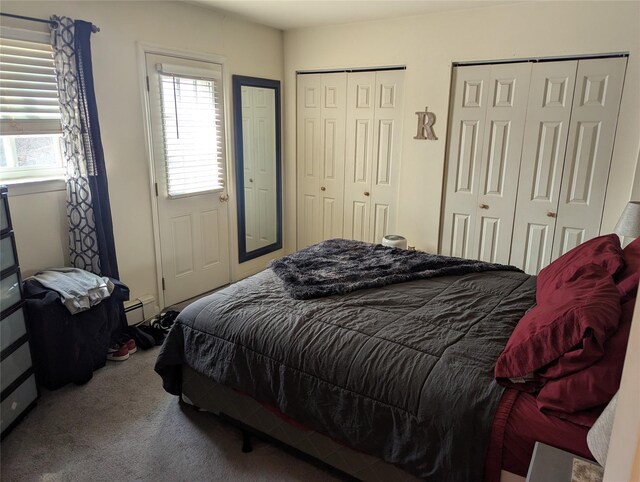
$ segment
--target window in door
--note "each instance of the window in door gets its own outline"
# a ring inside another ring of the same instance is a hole
[[[157,64],[160,91],[162,131],[168,196],[172,197],[199,194],[224,189],[224,159],[221,96],[221,80],[215,73],[207,72],[205,77],[183,66],[176,67],[165,64]]]

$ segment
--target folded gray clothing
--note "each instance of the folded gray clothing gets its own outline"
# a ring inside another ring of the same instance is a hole
[[[76,268],[52,268],[37,273],[31,278],[37,281],[45,287],[57,292],[61,296],[63,303],[70,312],[72,314],[87,310],[98,304],[103,300],[109,298],[114,288],[113,283],[106,277],[102,277],[87,271]]]

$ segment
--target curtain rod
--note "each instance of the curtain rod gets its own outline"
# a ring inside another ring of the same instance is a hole
[[[52,28],[57,28],[58,23],[54,21],[32,17],[13,14],[5,13],[0,12],[0,16],[2,16],[25,20],[37,22],[49,24]],[[93,33],[100,32],[100,28],[92,24],[91,28]]]

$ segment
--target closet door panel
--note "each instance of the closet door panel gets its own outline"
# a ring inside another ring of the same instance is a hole
[[[531,71],[531,63],[517,63],[491,66],[489,99],[487,105],[483,149],[480,168],[477,218],[473,241],[475,256],[480,260],[505,264],[509,262],[515,206],[518,185],[514,180],[518,179],[520,168],[525,120],[529,95],[529,86]]]
[[[473,231],[472,220],[472,215],[453,213],[451,227],[451,256],[462,257],[468,257],[464,255],[470,252],[471,236]]]
[[[558,217],[553,248],[553,258],[557,258],[580,243],[599,235],[605,196],[612,154],[623,83],[626,67],[627,58],[579,60],[577,70],[576,85],[563,178],[558,209]]]
[[[321,229],[321,203],[319,187],[320,179],[321,137],[321,75],[299,75],[297,79],[297,184],[297,241],[299,249],[306,246],[319,242],[322,236]]]
[[[454,67],[453,76],[454,91],[451,111],[450,136],[447,158],[447,174],[441,244],[441,254],[469,258],[477,257],[477,249],[473,249],[474,228],[475,218],[478,208],[478,195],[480,175],[480,167],[483,147],[491,66]]]
[[[351,239],[361,241],[368,241],[368,232],[367,232],[369,224],[369,206],[367,202],[355,201],[351,205],[351,216],[352,222],[348,234],[348,239]]]
[[[345,134],[347,73],[336,73],[334,74],[323,74],[321,84],[321,120],[322,124],[320,182],[320,194],[322,201],[322,239],[338,238],[343,237],[343,217],[345,169]]]
[[[373,152],[370,193],[370,232],[367,239],[371,242],[381,243],[384,236],[396,230],[396,217],[402,138],[403,88],[404,71],[385,71],[376,73],[376,83],[375,100]]]
[[[344,235],[348,238],[368,241],[370,229],[370,200],[371,194],[374,135],[375,109],[376,72],[364,72],[362,73],[350,73],[348,78],[347,93],[346,126],[345,183],[344,198]]]
[[[560,190],[573,98],[577,61],[558,61],[533,64],[529,97],[523,142],[522,157],[513,232],[512,251],[509,263],[525,270],[528,274],[536,274],[550,262]]]
[[[371,216],[372,216],[373,231],[372,242],[377,243],[381,243],[384,236],[394,231],[395,231],[395,223],[391,224],[394,217],[391,214],[391,210],[396,207],[385,204],[381,204],[374,202]]]
[[[298,185],[298,249],[324,240],[343,236],[343,212],[345,137],[346,95],[346,73],[334,74],[307,74],[298,76],[297,141]]]

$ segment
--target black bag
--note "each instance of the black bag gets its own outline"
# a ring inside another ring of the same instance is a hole
[[[127,326],[126,316],[122,302],[129,298],[129,288],[118,280],[111,279],[115,286],[110,297],[88,310],[72,315],[62,303],[58,293],[44,287],[37,281],[29,279],[24,282],[25,304],[30,343],[32,351],[34,370],[38,384],[50,390],[54,390],[69,383],[84,384],[92,378],[93,371],[105,365],[108,347],[117,341]]]

